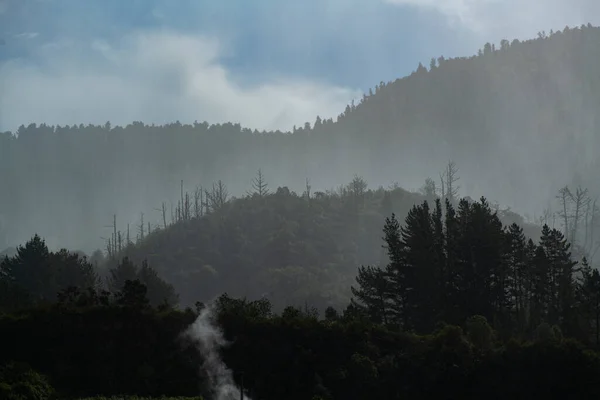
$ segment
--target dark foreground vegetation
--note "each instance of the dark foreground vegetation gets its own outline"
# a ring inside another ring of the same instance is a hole
[[[244,372],[244,383],[255,399],[340,399],[499,398],[596,398],[600,393],[600,360],[597,353],[570,339],[563,339],[556,330],[544,325],[539,327],[532,341],[501,340],[481,317],[472,317],[461,327],[445,326],[428,335],[418,335],[387,328],[344,313],[341,317],[330,311],[323,321],[305,310],[289,309],[279,316],[271,316],[265,304],[239,301],[222,298],[219,320],[232,344],[224,350],[225,361],[235,372]],[[55,390],[63,396],[80,396],[120,394],[191,396],[203,392],[204,383],[199,370],[201,358],[196,349],[181,340],[181,334],[196,318],[195,312],[143,310],[131,304],[127,306],[90,307],[86,309],[58,306],[1,318],[0,324],[4,337],[1,358],[24,360],[48,377]],[[23,397],[40,399],[51,398],[46,380],[30,378],[31,371],[22,379],[38,397]],[[1,386],[5,393],[24,393],[21,385],[4,376],[8,381]]]
[[[289,306],[276,314],[267,298],[253,301],[221,295],[216,302],[216,318],[230,344],[222,350],[224,360],[239,381],[243,373],[245,386],[254,399],[277,399],[532,398],[594,398],[600,394],[599,320],[600,312],[600,275],[583,261],[575,261],[563,233],[544,225],[539,242],[527,240],[518,224],[504,226],[484,198],[477,202],[446,200],[444,207],[440,199],[412,207],[401,227],[393,213],[385,222],[383,236],[389,262],[379,267],[359,267],[351,303],[342,311],[329,307],[323,313],[306,302],[304,307]],[[110,272],[107,286],[98,284],[94,268],[86,259],[65,251],[49,252],[41,238],[36,237],[1,263],[2,307],[5,311],[0,318],[0,363],[4,364],[2,390],[14,398],[50,399],[53,394],[72,398],[101,395],[180,396],[209,395],[207,378],[201,373],[202,354],[182,333],[195,321],[204,304],[178,311],[176,293],[147,264],[139,268],[126,259]]]

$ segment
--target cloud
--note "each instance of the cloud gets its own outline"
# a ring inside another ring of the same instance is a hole
[[[575,26],[583,24],[600,22],[600,3],[596,0],[382,0],[387,3],[414,8],[419,8],[425,11],[433,11],[445,15],[451,24],[465,27],[477,33],[483,34],[495,39],[499,36],[508,37],[529,37],[542,30],[561,29],[566,25]]]
[[[466,25],[475,30],[479,30],[484,27],[482,23],[479,19],[481,8],[500,0],[384,0],[388,3],[404,6],[409,6],[417,8],[421,8],[428,11],[435,11],[445,15],[449,18],[449,22],[454,23],[458,23]]]
[[[172,31],[147,31],[128,35],[115,42],[99,40],[83,43],[71,39],[39,46],[34,57],[10,60],[0,64],[0,85],[2,92],[0,99],[0,130],[14,130],[17,126],[31,122],[54,124],[104,123],[109,120],[114,124],[125,124],[137,120],[149,123],[163,123],[178,120],[185,122],[206,120],[211,123],[233,121],[251,128],[264,129],[287,129],[314,120],[315,116],[333,117],[342,112],[348,102],[360,95],[358,91],[294,77],[279,76],[250,86],[237,83],[235,77],[219,62],[223,49],[218,40],[207,36],[178,34]]]
[[[39,34],[38,32],[24,32],[22,33],[21,33],[14,35],[15,38],[22,39],[33,39],[40,35]]]

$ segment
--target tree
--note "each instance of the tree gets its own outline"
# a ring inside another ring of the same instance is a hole
[[[118,292],[116,296],[117,300],[117,304],[127,307],[136,308],[144,308],[149,305],[149,301],[147,297],[147,289],[145,285],[136,279],[137,280],[127,280],[124,285],[121,291]]]
[[[463,318],[462,314],[459,309],[461,293],[461,276],[460,269],[462,264],[458,246],[461,235],[461,231],[459,222],[456,216],[456,212],[450,200],[445,198],[444,234],[444,240],[443,251],[446,259],[444,282],[445,285],[444,290],[445,295],[444,308],[444,319],[446,322],[458,324],[462,322]]]
[[[215,184],[213,183],[211,192],[205,191],[206,198],[208,204],[206,209],[212,212],[218,211],[223,208],[226,203],[228,199],[229,193],[224,183],[220,180]]]
[[[447,198],[454,203],[457,200],[460,187],[455,184],[460,179],[457,174],[458,174],[458,168],[454,161],[449,161],[443,173],[440,174],[441,188],[441,196],[443,199]]]
[[[147,260],[143,260],[141,268],[138,268],[128,257],[124,257],[117,267],[110,270],[109,287],[114,294],[122,291],[128,281],[138,281],[144,285],[150,306],[157,307],[164,304],[172,307],[178,304],[179,298],[175,291],[173,286],[159,277],[156,271],[149,266]]]
[[[98,284],[98,278],[93,264],[89,262],[85,256],[81,257],[77,254],[68,252],[65,248],[58,252],[49,254],[50,262],[54,271],[57,288],[78,287],[83,289],[90,288],[95,288]]]
[[[388,324],[391,320],[391,305],[389,299],[390,291],[389,282],[384,271],[378,268],[369,266],[363,266],[359,268],[356,280],[358,287],[351,287],[351,291],[354,297],[350,300],[354,306],[366,312],[373,322]]]
[[[475,316],[469,317],[466,322],[466,332],[472,344],[480,350],[487,351],[491,349],[493,344],[493,331],[485,317],[476,314]]]
[[[17,254],[11,258],[6,257],[0,266],[1,274],[7,277],[18,286],[30,293],[35,300],[45,300],[54,298],[55,292],[55,285],[49,285],[53,280],[53,274],[51,270],[50,253],[44,240],[36,234],[33,238],[24,245],[17,248]]]
[[[352,205],[358,209],[362,209],[364,205],[364,198],[368,185],[366,181],[361,177],[355,174],[354,177],[350,183],[346,186],[347,193],[349,193],[352,200]]]
[[[443,278],[441,274],[443,261],[437,258],[435,231],[428,203],[425,201],[422,205],[413,207],[406,217],[405,225],[400,228],[402,240],[402,248],[405,268],[403,290],[407,290],[406,301],[403,312],[407,314],[412,328],[419,332],[431,331],[440,317],[442,311],[441,296],[443,288],[441,285]]]
[[[163,304],[172,307],[176,306],[179,302],[179,298],[175,291],[174,287],[159,277],[156,271],[149,266],[147,261],[145,259],[137,274],[137,279],[146,286],[148,299],[151,306],[156,307]]]
[[[574,327],[573,313],[572,312],[575,302],[575,291],[574,278],[576,262],[571,259],[570,245],[562,233],[555,229],[551,230],[546,224],[542,230],[542,236],[540,240],[540,245],[544,252],[548,263],[549,281],[549,307],[548,322],[553,325],[558,325],[566,332],[570,332]]]
[[[120,291],[128,280],[133,281],[138,278],[138,270],[137,266],[133,263],[129,257],[124,257],[121,261],[116,267],[109,270],[109,279],[108,283],[109,287],[112,292],[116,292]]]
[[[567,185],[559,190],[559,195],[556,195],[560,202],[560,211],[558,212],[559,216],[563,219],[563,223],[564,235],[565,237],[569,235],[570,229],[570,202],[573,196]]]
[[[261,169],[258,169],[257,174],[252,183],[253,192],[249,193],[251,195],[255,195],[262,198],[268,195],[269,193],[268,185],[265,179]]]
[[[385,224],[383,229],[384,235],[384,247],[387,251],[389,262],[386,267],[386,275],[390,281],[390,293],[391,309],[395,320],[407,328],[412,324],[409,308],[409,293],[411,289],[407,284],[411,272],[405,262],[403,244],[401,235],[400,224],[393,212],[390,217],[386,218]]]
[[[582,313],[586,327],[587,332],[591,331],[595,344],[600,346],[600,272],[596,269],[592,269],[587,262],[588,261],[583,258],[581,270],[581,280],[578,286],[577,294],[580,312]]]
[[[47,377],[42,375],[35,371],[28,365],[24,363],[19,363],[11,362],[0,367],[0,398],[8,400],[49,400],[54,398],[55,392]]]
[[[503,242],[504,234],[502,224],[496,213],[492,211],[487,200],[483,198],[477,203],[470,203],[464,199],[459,202],[457,218],[459,226],[459,235],[457,243],[458,263],[458,298],[459,308],[466,313],[463,318],[473,315],[481,315],[492,321],[505,318],[507,293],[505,264],[503,258]]]
[[[427,178],[424,184],[421,188],[420,191],[429,201],[434,200],[437,196],[437,188],[434,180],[430,178]]]
[[[10,258],[6,257],[0,264],[0,274],[3,284],[12,295],[16,296],[10,303],[15,305],[20,301],[30,300],[36,302],[54,301],[57,291],[72,286],[76,286],[81,288],[94,287],[98,284],[98,278],[92,264],[88,262],[86,257],[75,253],[71,253],[64,249],[57,252],[50,252],[42,238],[36,235],[23,246],[19,246],[16,255]]]
[[[506,260],[508,273],[507,280],[507,286],[510,293],[510,301],[514,308],[514,313],[517,330],[522,333],[526,326],[528,298],[528,293],[526,284],[527,280],[527,270],[530,261],[526,249],[526,239],[522,228],[513,222],[507,230],[506,235]]]

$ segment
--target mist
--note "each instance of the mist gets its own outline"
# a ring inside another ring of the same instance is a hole
[[[88,251],[103,247],[115,214],[121,231],[128,225],[135,236],[141,219],[155,227],[162,225],[159,209],[164,201],[168,209],[179,200],[181,180],[186,191],[224,181],[231,196],[245,195],[258,168],[262,169],[272,190],[284,185],[301,194],[308,178],[314,191],[324,191],[348,182],[355,173],[364,177],[372,188],[398,183],[403,188],[416,191],[428,176],[436,179],[448,160],[454,159],[461,170],[460,194],[476,198],[483,196],[533,218],[554,204],[557,190],[566,184],[587,185],[595,195],[600,193],[592,173],[598,154],[594,103],[589,102],[574,63],[555,66],[544,80],[552,90],[541,89],[530,81],[510,83],[489,69],[477,84],[486,85],[489,93],[499,94],[474,126],[483,133],[477,144],[461,137],[461,119],[478,119],[477,113],[419,117],[405,127],[389,121],[390,112],[373,113],[369,102],[359,106],[353,118],[342,118],[353,99],[358,106],[363,94],[380,83],[411,75],[420,61],[427,67],[430,57],[470,57],[488,41],[499,47],[501,39],[530,39],[542,31],[599,22],[600,6],[591,1],[552,1],[552,7],[537,1],[425,1],[392,0],[372,3],[357,1],[277,6],[283,18],[275,18],[260,4],[249,19],[215,6],[204,12],[201,6],[186,2],[184,13],[159,0],[144,10],[133,8],[127,12],[143,12],[144,22],[132,23],[132,16],[108,3],[93,3],[93,8],[105,11],[92,21],[79,7],[64,2],[4,1],[0,2],[0,34],[6,45],[0,46],[0,131],[6,131],[0,153],[5,191],[0,197],[0,247],[15,246],[39,232],[51,247],[66,247]],[[96,124],[93,141],[86,142],[77,134],[59,129],[26,129],[30,122],[55,126]],[[443,96],[442,102],[452,103],[453,92],[468,90],[473,80],[439,94],[431,83],[427,93],[415,91],[403,108],[422,103],[420,97]],[[560,100],[561,118],[575,122],[556,128],[558,116],[540,113],[535,104],[551,95]],[[326,137],[311,145],[283,134],[311,123],[305,136]],[[50,139],[35,143],[38,134],[46,130],[55,138],[72,137],[70,151]],[[121,139],[116,137],[133,121],[159,125],[181,122],[161,129],[130,125]],[[187,141],[193,129],[206,130],[205,140]],[[239,124],[201,129],[196,121]],[[384,146],[369,145],[371,137],[391,136]],[[240,142],[256,130],[276,133]],[[394,104],[395,96],[381,90],[381,103]],[[324,128],[314,127],[316,118],[333,121]],[[265,41],[248,47],[246,36]],[[194,29],[192,14],[204,28]],[[359,23],[368,29],[346,29]],[[402,130],[410,131],[410,136],[393,133]]]

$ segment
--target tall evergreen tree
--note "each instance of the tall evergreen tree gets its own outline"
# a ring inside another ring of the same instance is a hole
[[[442,280],[441,273],[442,269],[441,265],[443,261],[438,259],[432,219],[428,203],[424,201],[422,205],[413,207],[406,217],[405,224],[401,229],[402,242],[405,264],[404,289],[408,290],[406,295],[407,301],[404,307],[412,328],[419,332],[426,332],[432,330],[441,314],[441,301],[440,297],[441,291],[439,284]]]
[[[574,283],[577,262],[571,259],[570,245],[562,232],[544,225],[540,241],[540,245],[544,251],[548,264],[549,282],[548,295],[549,293],[548,323],[560,325],[564,332],[574,329],[574,323],[572,310],[575,304],[575,281]]]
[[[526,326],[528,293],[526,285],[526,271],[530,261],[527,256],[526,248],[527,244],[523,229],[514,222],[508,228],[506,234],[506,256],[505,260],[508,274],[507,279],[507,287],[510,293],[509,303],[514,311],[514,320],[517,331],[523,332]]]
[[[392,313],[392,309],[390,301],[390,286],[385,272],[379,268],[370,266],[364,266],[359,268],[356,280],[358,287],[351,287],[351,291],[354,297],[351,300],[352,305],[366,313],[373,322],[387,324],[391,322]]]
[[[596,345],[600,345],[600,274],[598,270],[590,267],[586,259],[583,259],[581,269],[581,279],[577,293],[579,309],[582,319],[584,331],[589,333],[588,339],[591,337]]]

